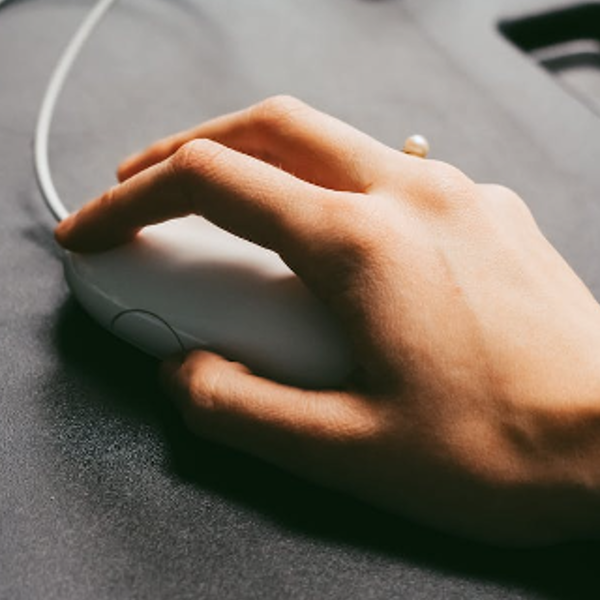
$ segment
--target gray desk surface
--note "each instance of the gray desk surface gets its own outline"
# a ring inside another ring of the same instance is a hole
[[[307,484],[255,460],[191,439],[155,384],[156,364],[102,331],[69,299],[51,234],[52,222],[40,201],[31,168],[31,136],[41,94],[62,47],[92,2],[88,0],[13,0],[0,13],[0,599],[271,598],[596,598],[600,596],[600,548],[594,544],[575,544],[552,549],[521,551],[490,549],[436,534]],[[294,0],[124,0],[113,9],[82,54],[60,102],[52,132],[51,154],[57,187],[73,208],[111,183],[118,159],[158,136],[279,92],[291,93],[341,117],[390,144],[399,145],[407,133],[420,130],[432,139],[435,156],[455,163],[478,180],[498,181],[516,188],[526,198],[547,234],[593,289],[600,294],[599,235],[600,220],[599,119],[497,33],[498,18],[553,5],[552,0]]]

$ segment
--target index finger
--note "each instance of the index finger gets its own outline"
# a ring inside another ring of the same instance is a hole
[[[171,157],[116,186],[61,223],[55,233],[57,241],[67,249],[80,252],[101,251],[131,240],[144,226],[195,213],[201,215],[227,231],[285,255],[300,247],[313,247],[319,238],[328,237],[329,229],[335,221],[330,214],[352,202],[351,195],[322,188],[297,178],[273,166],[209,140],[196,140],[185,145]]]

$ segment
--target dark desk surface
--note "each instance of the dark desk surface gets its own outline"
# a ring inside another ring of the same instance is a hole
[[[72,0],[14,0],[0,11],[0,454],[0,598],[14,600],[177,598],[424,598],[514,599],[600,597],[600,546],[591,543],[528,551],[490,549],[436,534],[309,485],[258,461],[191,439],[155,384],[156,364],[99,329],[69,298],[51,233],[52,222],[40,200],[32,172],[31,136],[41,95],[58,54],[91,3]],[[396,146],[414,130],[430,136],[434,156],[457,164],[477,180],[498,181],[513,187],[526,198],[546,233],[596,293],[600,294],[600,168],[600,123],[598,117],[498,33],[498,20],[557,4],[547,0],[219,0],[123,0],[113,9],[85,49],[60,100],[52,132],[51,159],[57,187],[73,208],[111,183],[115,165],[122,156],[161,135],[278,92],[292,93]]]

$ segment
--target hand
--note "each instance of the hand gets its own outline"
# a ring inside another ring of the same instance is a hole
[[[476,184],[451,165],[404,155],[292,98],[275,98],[161,141],[119,167],[120,183],[60,225],[55,233],[60,244],[75,251],[97,251],[129,240],[145,225],[196,212],[235,234],[276,251],[317,296],[331,307],[350,336],[358,368],[344,389],[313,391],[291,388],[253,374],[244,366],[207,352],[194,351],[182,361],[165,363],[162,380],[191,428],[200,435],[253,454],[327,486],[342,490],[377,506],[456,534],[500,544],[544,543],[598,534],[600,515],[600,309],[591,294],[543,236],[522,200],[503,187]]]

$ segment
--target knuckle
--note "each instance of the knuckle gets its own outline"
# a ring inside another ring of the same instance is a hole
[[[196,203],[198,184],[216,179],[222,163],[222,155],[227,149],[216,142],[206,139],[196,139],[183,144],[173,155],[168,163],[170,167],[174,185],[178,190],[184,206],[183,213],[190,214],[198,212],[198,207]]]
[[[508,187],[498,184],[486,184],[481,186],[486,202],[496,204],[501,211],[507,211],[512,214],[516,214],[533,220],[533,216],[528,206],[518,194]]]
[[[206,379],[203,372],[206,370],[202,355],[197,352],[192,352],[185,359],[182,365],[178,368],[174,387],[175,395],[179,400],[178,404],[183,414],[188,415],[192,418],[210,407],[211,398],[210,387],[206,385]]]
[[[257,127],[268,132],[277,131],[288,128],[292,125],[308,110],[308,106],[300,100],[292,96],[286,95],[277,95],[264,100],[250,109],[250,118]]]
[[[448,163],[441,161],[428,161],[427,165],[429,173],[428,177],[433,188],[437,191],[444,193],[461,193],[473,185],[472,181],[459,169]]]
[[[502,185],[495,184],[490,187],[492,187],[492,191],[497,198],[502,202],[514,207],[527,208],[525,202],[521,199],[519,195],[509,188]]]
[[[492,197],[501,202],[512,203],[521,202],[520,198],[512,189],[500,184],[481,184],[481,188],[486,196]]]
[[[177,176],[181,177],[185,180],[199,176],[208,176],[216,170],[220,159],[223,153],[226,149],[218,143],[208,139],[197,139],[185,143],[174,153],[171,160],[171,164]]]
[[[268,98],[256,105],[257,110],[268,113],[277,115],[281,114],[285,115],[298,110],[305,109],[307,105],[296,97],[289,95],[276,95]]]
[[[448,211],[461,210],[473,202],[476,196],[474,182],[459,169],[447,163],[428,159],[420,167],[419,171],[415,172],[417,186],[413,188],[412,198],[414,204],[434,213],[444,213]]]
[[[341,410],[336,414],[331,415],[331,422],[335,424],[340,439],[355,446],[365,447],[367,445],[372,445],[378,442],[384,430],[382,420],[375,410],[371,407],[364,407],[352,406],[343,411]]]

